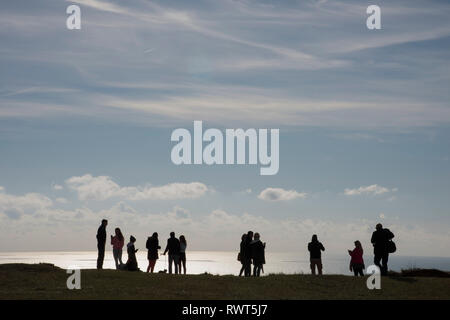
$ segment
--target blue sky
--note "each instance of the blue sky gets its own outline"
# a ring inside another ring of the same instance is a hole
[[[110,229],[120,225],[126,235],[133,234],[142,241],[155,230],[164,235],[172,230],[187,234],[192,250],[236,250],[241,234],[251,229],[260,232],[272,251],[303,251],[312,234],[316,232],[332,253],[342,253],[358,238],[366,248],[374,225],[380,221],[396,234],[399,254],[449,256],[450,130],[449,92],[450,5],[445,1],[376,1],[381,8],[382,30],[367,30],[365,8],[374,2],[356,1],[127,1],[27,1],[2,2],[0,16],[0,250],[95,250],[94,234],[102,217],[110,219]],[[194,120],[203,120],[204,128],[280,128],[280,170],[276,176],[259,176],[259,166],[174,166],[170,160],[170,133],[180,127],[192,130]],[[65,8],[72,3],[81,7],[82,30],[67,30]]]

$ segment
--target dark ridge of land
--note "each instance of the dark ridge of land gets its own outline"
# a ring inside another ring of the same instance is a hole
[[[67,290],[66,281],[70,275],[64,270],[49,264],[2,264],[0,268],[0,299],[165,299],[170,300],[201,299],[235,299],[239,300],[280,299],[450,299],[450,280],[448,272],[430,269],[412,269],[381,278],[381,290],[368,290],[366,284],[367,277],[362,278],[340,275],[326,275],[322,276],[273,274],[259,278],[247,278],[228,275],[221,276],[205,274],[191,275],[147,274],[143,272],[134,272],[110,270],[81,270],[81,290]]]

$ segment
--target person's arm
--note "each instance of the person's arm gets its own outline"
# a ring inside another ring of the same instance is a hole
[[[320,249],[323,251],[325,251],[325,249],[322,243],[320,243]]]
[[[375,239],[375,233],[373,233],[371,239],[371,243],[374,244],[375,244],[376,240]]]
[[[164,251],[163,255],[165,255],[169,249],[169,241],[168,239],[166,247]]]

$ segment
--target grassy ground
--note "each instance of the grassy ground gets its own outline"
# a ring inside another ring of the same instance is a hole
[[[234,276],[190,275],[147,274],[140,272],[133,272],[109,270],[81,270],[81,290],[67,290],[66,283],[68,275],[65,270],[46,264],[33,265],[21,264],[6,264],[0,266],[0,299],[430,299],[450,299],[450,278],[416,277],[405,277],[399,276],[383,277],[381,281],[382,290],[368,290],[366,286],[366,278],[360,278],[338,275],[327,275],[320,277],[308,275],[271,275],[259,278],[241,278]]]

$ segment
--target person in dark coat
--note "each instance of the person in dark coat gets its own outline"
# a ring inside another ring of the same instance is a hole
[[[253,232],[249,231],[247,234],[244,245],[243,256],[244,276],[247,277],[251,276],[251,272],[252,254],[251,242],[253,241]]]
[[[159,257],[158,256],[158,249],[162,249],[159,245],[158,234],[157,232],[154,232],[152,236],[147,238],[146,247],[148,250],[148,258],[149,264],[147,270],[147,274],[150,270],[152,274],[153,273],[156,262],[156,261]]]
[[[389,255],[388,244],[390,240],[394,238],[394,234],[388,229],[383,229],[382,225],[379,222],[376,226],[376,231],[374,231],[371,238],[371,242],[374,247],[374,264],[379,267],[382,275],[387,275],[388,267],[388,261]]]
[[[255,233],[254,235],[254,239],[251,243],[252,257],[254,267],[253,270],[253,276],[258,277],[260,276],[261,271],[263,268],[263,264],[265,264],[265,246],[266,244],[261,242],[259,233]]]
[[[106,237],[106,227],[108,223],[107,219],[103,219],[99,228],[98,229],[96,237],[97,239],[98,256],[97,261],[97,269],[102,269],[103,267],[104,257],[105,253]]]
[[[174,263],[175,267],[175,274],[179,274],[179,267],[178,269],[179,264],[180,246],[180,241],[175,237],[175,233],[171,231],[170,236],[171,237],[167,240],[167,244],[165,250],[163,254],[169,253],[169,274],[173,273],[172,272],[172,263]]]
[[[136,239],[134,236],[130,236],[130,241],[127,245],[128,261],[127,259],[126,265],[126,269],[129,271],[138,271],[138,265],[136,257],[136,253],[138,250],[139,249],[135,249],[135,245]]]
[[[313,235],[312,237],[312,241],[308,244],[308,250],[310,253],[310,266],[312,274],[315,275],[315,270],[317,265],[318,275],[322,275],[322,268],[321,251],[325,251],[325,249],[321,242],[318,241],[317,235]]]
[[[241,276],[245,269],[244,262],[244,256],[245,246],[247,234],[243,234],[241,238],[240,249],[238,257],[238,259],[240,262],[242,266],[239,273],[239,276]]]

